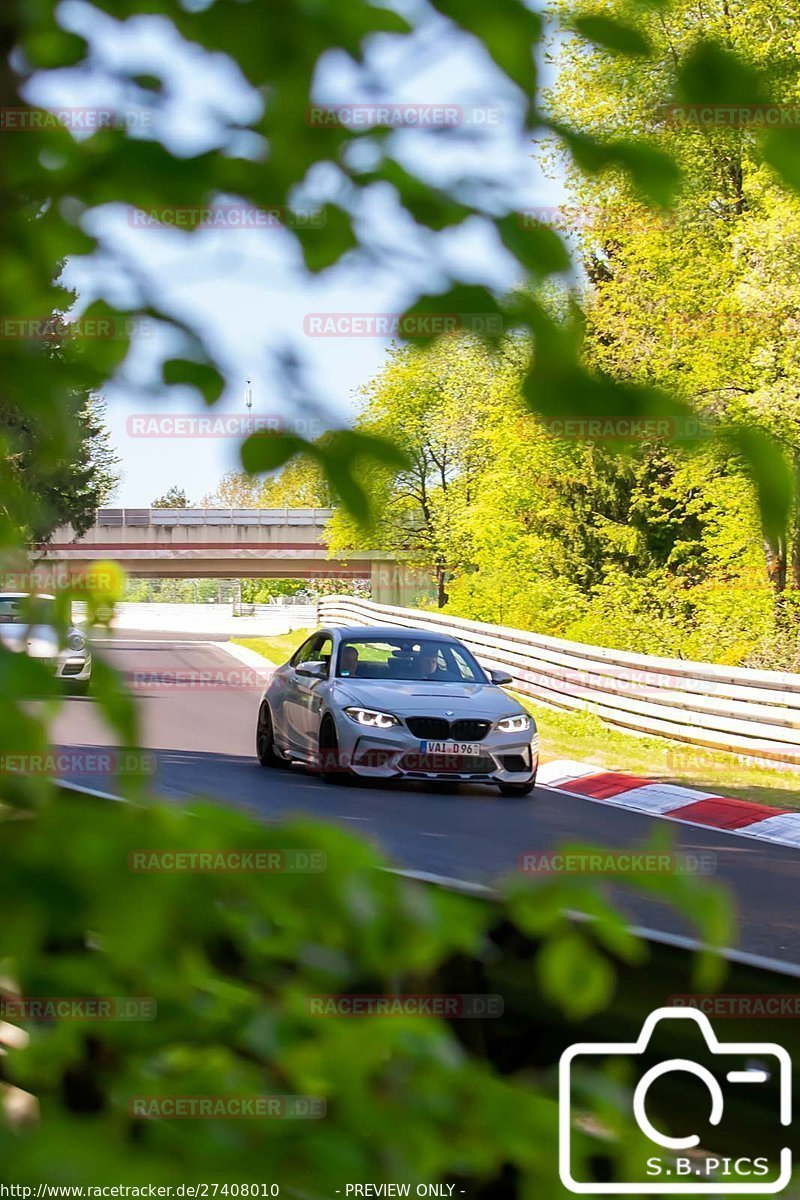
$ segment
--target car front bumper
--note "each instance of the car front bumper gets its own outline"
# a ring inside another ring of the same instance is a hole
[[[345,716],[340,716],[337,722],[339,752],[342,767],[364,778],[404,778],[421,780],[447,780],[492,783],[525,783],[535,777],[538,761],[538,735],[529,731],[523,734],[504,734],[493,731],[476,744],[481,749],[478,756],[447,754],[443,755],[426,753],[421,750],[422,743],[404,726],[372,731],[358,725]]]
[[[91,678],[92,666],[92,658],[89,650],[81,651],[66,650],[59,654],[54,666],[54,672],[57,679],[66,683],[87,681]]]

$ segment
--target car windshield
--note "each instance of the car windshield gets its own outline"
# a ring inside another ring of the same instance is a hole
[[[31,624],[49,625],[55,623],[55,607],[53,599],[40,597],[0,595],[0,624],[26,625]]]
[[[436,683],[487,683],[487,677],[475,659],[464,646],[452,642],[399,636],[395,638],[354,638],[343,641],[339,650],[336,675],[341,678],[379,679]]]

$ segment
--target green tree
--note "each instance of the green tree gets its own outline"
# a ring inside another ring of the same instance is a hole
[[[110,435],[105,422],[105,407],[100,399],[70,395],[64,399],[69,408],[70,450],[66,456],[63,447],[53,447],[50,432],[35,413],[24,414],[0,399],[0,440],[5,446],[5,469],[14,486],[23,490],[32,500],[24,528],[32,541],[42,543],[47,541],[57,527],[69,524],[77,535],[85,533],[94,523],[97,510],[109,500],[119,482],[118,457],[111,446]]]
[[[786,48],[797,35],[797,12],[792,4],[743,3],[702,6],[680,0],[667,11],[646,12],[625,0],[616,0],[601,12],[635,25],[650,47],[647,56],[629,57],[590,41],[594,26],[574,22],[565,7],[561,18],[576,29],[552,102],[558,114],[608,140],[622,123],[628,133],[647,137],[656,150],[669,152],[682,168],[684,185],[670,208],[659,215],[648,212],[620,174],[599,175],[590,169],[571,169],[573,192],[582,219],[579,241],[587,277],[588,359],[616,377],[662,386],[685,398],[700,417],[729,437],[730,454],[740,455],[739,429],[765,430],[775,441],[775,474],[788,470],[800,479],[800,415],[796,328],[800,257],[789,231],[800,211],[783,172],[765,169],[762,131],[746,122],[724,120],[725,102],[747,106],[792,99],[800,83],[800,63]],[[795,503],[764,539],[765,571],[777,593],[800,582],[800,516]],[[692,106],[704,86],[723,115],[703,121],[702,109]],[[738,82],[732,67],[734,51],[750,65]],[[761,530],[751,521],[752,543],[762,545]],[[679,109],[664,104],[667,95],[683,103]]]
[[[306,507],[327,508],[332,503],[333,493],[320,464],[309,458],[301,458],[290,463],[274,474],[264,479],[257,478],[244,472],[234,471],[226,473],[215,491],[204,498],[203,507],[240,508],[253,508]]]
[[[337,513],[329,533],[329,544],[334,550],[367,549],[399,552],[409,564],[431,569],[439,608],[447,602],[447,579],[469,554],[464,540],[470,536],[466,516],[475,500],[476,480],[484,451],[479,433],[508,377],[509,362],[467,338],[445,338],[428,349],[398,348],[392,353],[385,369],[362,392],[363,407],[355,428],[374,436],[392,438],[404,451],[407,466],[364,471],[363,485],[369,496],[373,520],[367,527],[342,510]]]
[[[321,465],[313,459],[301,458],[290,463],[275,475],[264,480],[261,489],[259,507],[292,507],[329,508],[333,500],[333,491]]]
[[[222,508],[239,509],[265,507],[260,503],[263,485],[261,481],[240,471],[230,471],[225,474],[214,492],[205,495],[202,500],[202,508]]]
[[[370,473],[365,482],[376,519],[368,530],[340,511],[334,519],[329,542],[335,549],[391,549],[436,572],[440,599],[456,614],[629,649],[739,661],[771,630],[755,496],[737,458],[713,443],[687,454],[654,436],[631,445],[618,440],[578,439],[531,415],[522,396],[528,362],[523,344],[512,337],[493,355],[462,339],[445,338],[429,351],[399,350],[365,392],[359,427],[377,433],[400,429],[409,468]]]
[[[151,507],[159,509],[187,509],[190,505],[184,489],[180,488],[175,484],[169,488],[165,494],[151,502]]]

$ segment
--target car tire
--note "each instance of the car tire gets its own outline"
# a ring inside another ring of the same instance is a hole
[[[499,786],[500,793],[504,796],[509,797],[523,797],[527,796],[534,790],[535,784],[535,778],[528,782],[519,784],[515,783],[501,783]]]
[[[318,746],[319,752],[319,770],[321,779],[326,783],[334,785],[339,785],[349,782],[350,778],[349,774],[338,765],[332,766],[326,764],[339,764],[339,758],[338,739],[334,720],[327,714],[321,721]]]
[[[287,765],[286,761],[275,747],[273,726],[271,714],[268,704],[261,705],[258,720],[256,738],[256,756],[260,765],[264,768],[279,768]]]

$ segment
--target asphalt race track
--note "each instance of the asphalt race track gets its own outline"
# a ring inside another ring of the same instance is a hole
[[[579,841],[623,850],[639,847],[660,819],[539,788],[526,799],[504,799],[492,788],[462,785],[456,794],[433,793],[420,784],[341,787],[327,785],[302,770],[264,771],[256,762],[253,751],[259,692],[254,686],[176,686],[174,679],[200,672],[228,674],[247,670],[207,639],[188,635],[124,632],[97,646],[135,685],[143,726],[143,743],[157,758],[156,790],[167,799],[178,800],[202,794],[251,811],[266,821],[297,814],[326,817],[377,843],[397,865],[457,881],[486,884],[519,868],[521,854],[557,849],[562,843]],[[732,891],[737,909],[738,949],[800,966],[800,850],[700,827],[670,823],[677,850],[716,854],[716,877]],[[113,737],[100,721],[91,698],[69,697],[55,726],[57,747],[77,752],[65,778],[93,788],[107,791],[110,780],[85,768],[83,751],[114,745]],[[690,934],[694,931],[662,903],[618,889],[615,897],[634,922],[666,933]],[[155,677],[142,685],[141,676]]]

